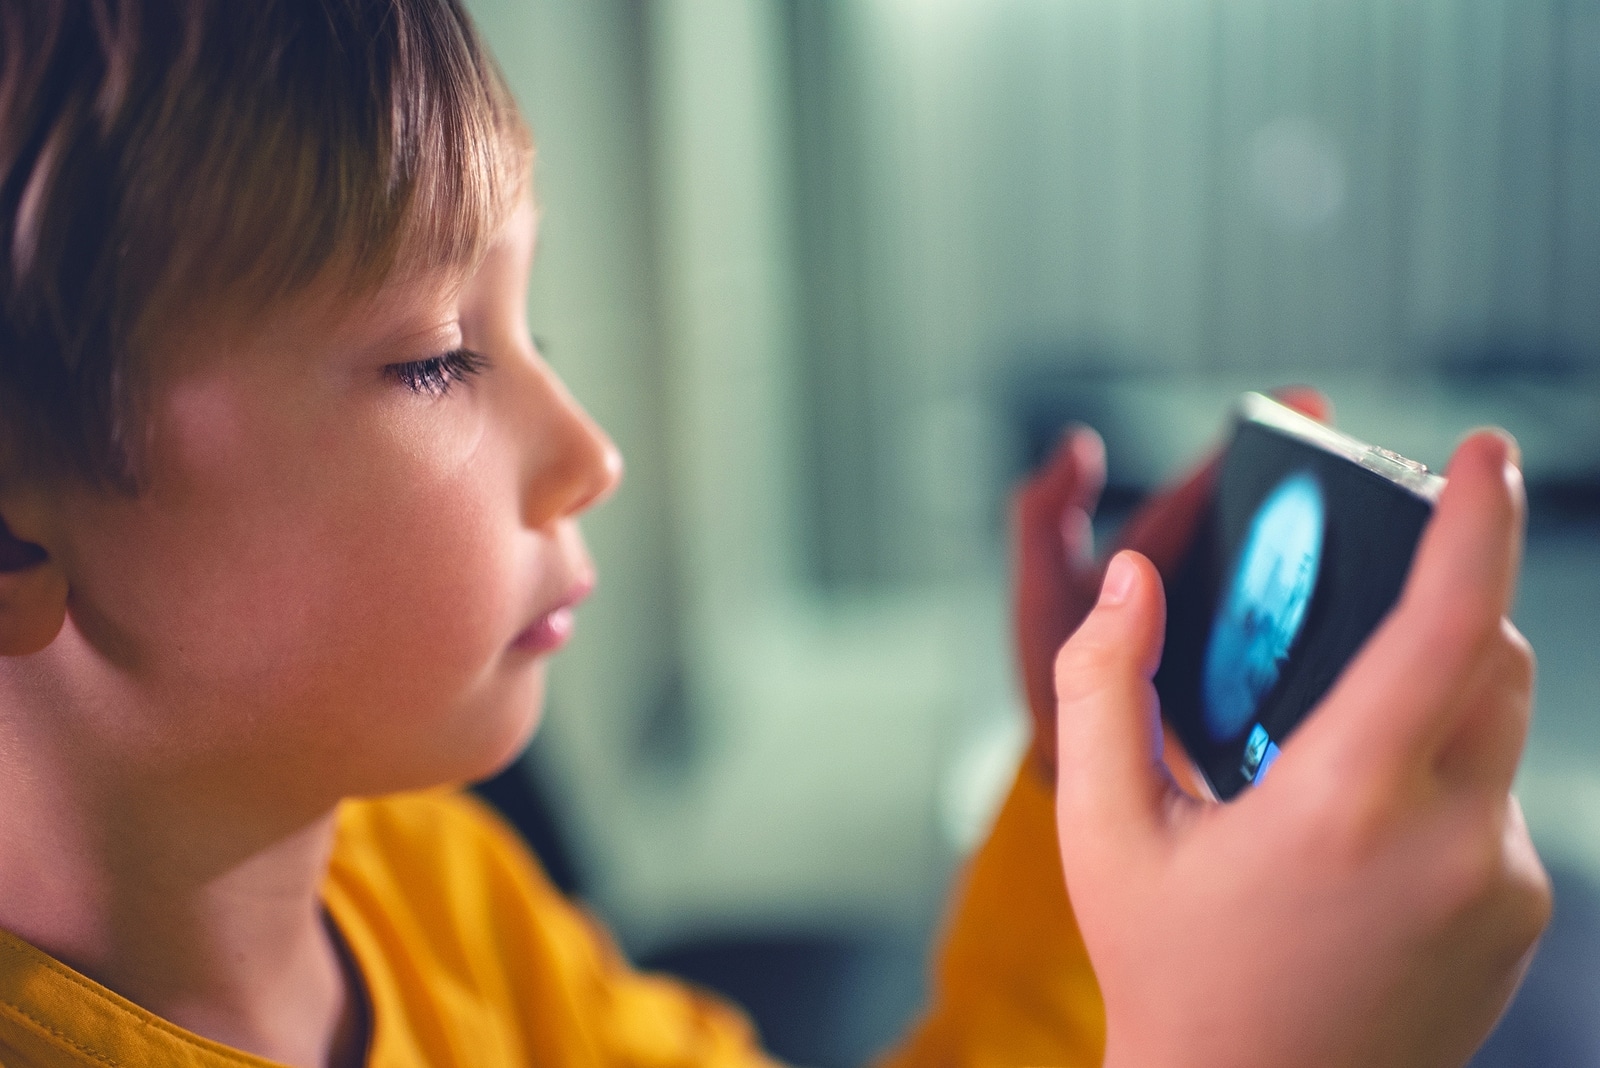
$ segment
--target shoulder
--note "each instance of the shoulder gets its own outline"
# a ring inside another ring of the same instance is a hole
[[[335,884],[360,885],[389,897],[391,901],[433,902],[470,907],[510,893],[531,903],[563,902],[515,830],[487,805],[464,792],[443,789],[346,802],[341,806],[329,880]]]
[[[337,832],[323,902],[362,975],[375,1024],[371,1063],[528,1064],[541,1043],[560,1045],[590,1033],[593,1023],[570,996],[558,995],[594,973],[595,940],[584,913],[552,887],[517,834],[483,803],[458,792],[433,791],[345,803],[339,811]]]
[[[342,926],[366,928],[366,935],[386,944],[387,956],[397,951],[472,961],[475,970],[493,962],[508,965],[507,954],[522,961],[551,954],[577,910],[553,887],[517,833],[484,803],[458,791],[439,790],[345,803],[340,809],[337,835],[325,893],[328,906]]]
[[[537,1063],[567,1060],[574,1049],[591,1049],[610,1062],[665,1066],[712,1063],[764,1066],[749,1026],[738,1013],[674,982],[634,972],[601,925],[553,888],[515,832],[483,803],[460,793],[430,792],[345,804],[325,899],[367,982],[377,1028],[373,1050],[398,1048],[401,1034],[418,1050],[439,1027],[415,1022],[448,1018],[450,1033],[468,1037],[471,1054],[451,1063]],[[409,1063],[443,1063],[447,1058],[423,1056]],[[372,1063],[401,1063],[374,1052]],[[498,1058],[484,1054],[490,1048],[508,1051]]]
[[[459,790],[439,789],[344,802],[340,807],[334,861],[338,863],[369,863],[383,859],[398,860],[420,850],[441,850],[453,856],[478,854],[506,859],[506,853],[527,857],[519,838],[497,813],[477,799]]]

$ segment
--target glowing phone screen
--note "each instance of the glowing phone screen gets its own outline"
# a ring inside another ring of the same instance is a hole
[[[1264,777],[1288,736],[1325,693],[1396,600],[1432,507],[1424,499],[1350,460],[1258,423],[1242,422],[1224,458],[1218,486],[1169,594],[1166,643],[1156,682],[1164,714],[1219,798],[1228,799]]]

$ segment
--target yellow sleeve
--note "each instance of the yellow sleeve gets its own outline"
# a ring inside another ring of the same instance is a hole
[[[884,1058],[879,1068],[990,1068],[1034,1066],[1069,1068],[1102,1064],[1105,1024],[1099,991],[1067,896],[1060,867],[1052,793],[1029,764],[1023,767],[987,841],[971,862],[957,895],[936,963],[931,1005],[901,1046]]]

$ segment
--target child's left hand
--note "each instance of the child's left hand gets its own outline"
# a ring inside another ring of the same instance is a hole
[[[1109,553],[1095,554],[1091,522],[1106,476],[1105,447],[1096,431],[1081,425],[1068,429],[1051,458],[1014,495],[1012,511],[1014,577],[1013,622],[1021,675],[1033,727],[1030,758],[1048,782],[1055,782],[1057,710],[1054,677],[1055,654],[1095,604],[1107,561],[1121,548],[1135,549],[1150,560],[1169,582],[1182,558],[1196,520],[1210,492],[1216,469],[1212,456],[1146,502],[1125,525]],[[1315,389],[1279,390],[1278,399],[1312,417],[1326,421],[1329,405]]]

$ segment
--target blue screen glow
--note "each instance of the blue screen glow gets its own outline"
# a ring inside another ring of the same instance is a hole
[[[1219,742],[1239,737],[1257,716],[1261,701],[1276,683],[1291,648],[1302,627],[1315,588],[1324,542],[1325,508],[1322,488],[1310,473],[1297,473],[1286,478],[1265,498],[1250,525],[1225,597],[1218,606],[1205,656],[1202,686],[1205,724],[1212,737]]]

